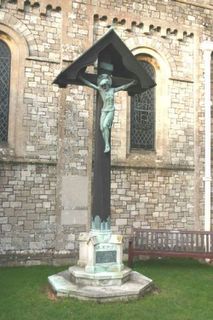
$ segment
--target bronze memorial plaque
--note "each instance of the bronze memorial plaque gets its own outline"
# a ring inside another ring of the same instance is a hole
[[[113,251],[97,251],[96,254],[96,263],[114,263],[112,262],[116,263],[116,256],[117,252],[115,250]]]

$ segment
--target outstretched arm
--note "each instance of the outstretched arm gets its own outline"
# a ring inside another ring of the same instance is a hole
[[[95,85],[89,81],[82,77],[82,76],[81,74],[78,78],[85,84],[90,87],[96,90],[99,90],[99,88]]]
[[[123,90],[125,90],[132,86],[136,84],[137,82],[138,81],[134,80],[129,83],[113,89],[115,90],[113,91],[117,92]]]

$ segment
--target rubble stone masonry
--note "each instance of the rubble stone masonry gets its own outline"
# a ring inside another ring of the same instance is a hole
[[[130,236],[134,227],[178,229],[203,229],[204,107],[204,73],[203,53],[199,47],[204,40],[212,40],[212,15],[213,5],[211,1],[182,0],[126,1],[71,0],[61,1],[57,0],[21,1],[0,0],[0,39],[6,42],[11,51],[12,59],[9,120],[9,133],[8,144],[0,144],[0,265],[55,263],[70,263],[76,257],[79,233],[89,229],[91,212],[93,129],[95,113],[95,95],[92,89],[72,86],[62,89],[53,84],[55,77],[106,32],[113,25],[115,30],[133,53],[138,56],[145,54],[153,58],[157,78],[156,97],[156,147],[154,151],[135,151],[130,149],[130,99],[124,92],[116,96],[116,109],[112,132],[112,182],[111,189],[112,231]]]

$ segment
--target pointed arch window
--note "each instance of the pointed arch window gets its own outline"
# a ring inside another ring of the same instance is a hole
[[[155,148],[155,87],[144,92],[139,94],[135,94],[131,99],[131,120],[130,139],[130,143],[131,149],[135,149],[154,150]],[[151,57],[144,55],[139,57],[140,62],[151,77],[155,80],[155,68],[152,63],[150,63]]]
[[[10,82],[11,59],[11,52],[8,46],[4,41],[0,40],[0,143],[6,143],[8,140],[8,132],[9,104]]]

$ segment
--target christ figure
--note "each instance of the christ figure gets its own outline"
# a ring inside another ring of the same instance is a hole
[[[112,86],[112,79],[110,75],[106,74],[100,74],[97,79],[97,85],[96,85],[85,79],[80,74],[79,78],[83,83],[99,92],[103,102],[103,105],[101,110],[100,123],[100,130],[101,130],[105,145],[104,153],[108,153],[110,150],[110,143],[109,139],[110,135],[110,130],[113,122],[115,109],[114,101],[114,97],[115,93],[119,91],[128,89],[131,86],[136,84],[136,80],[134,80],[128,83],[118,87],[114,88]]]

